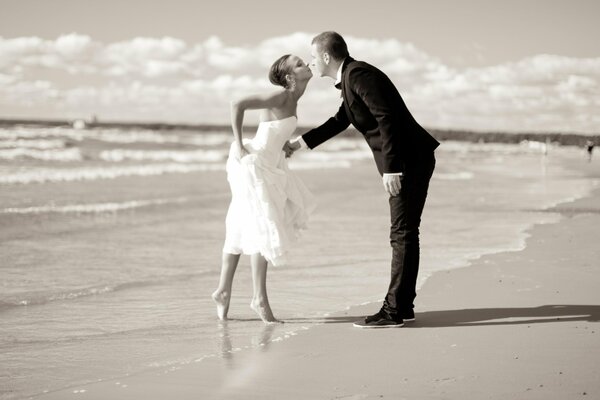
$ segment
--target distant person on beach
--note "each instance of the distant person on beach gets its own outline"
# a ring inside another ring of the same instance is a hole
[[[275,91],[246,97],[232,103],[232,127],[234,136],[226,166],[232,197],[226,218],[226,235],[223,249],[221,274],[218,289],[211,295],[217,306],[217,317],[222,320],[227,319],[232,289],[232,282],[241,254],[250,254],[254,294],[250,306],[266,324],[280,322],[274,316],[269,303],[266,286],[267,264],[277,266],[285,264],[287,252],[305,225],[309,215],[314,208],[314,198],[296,174],[288,168],[283,146],[291,137],[297,126],[297,104],[312,76],[311,68],[295,55],[284,55],[274,62],[269,73],[270,82],[282,88]],[[250,109],[262,109],[258,129],[253,139],[245,139],[241,136],[244,112]]]
[[[391,278],[387,294],[380,311],[357,322],[353,326],[368,328],[383,328],[403,326],[404,321],[414,321],[414,299],[416,295],[416,284],[419,265],[419,226],[429,184],[435,165],[434,149],[440,144],[415,121],[393,83],[382,71],[367,63],[355,60],[350,56],[344,39],[337,32],[323,32],[312,40],[312,65],[320,75],[334,79],[336,88],[340,89],[343,101],[337,113],[322,125],[309,131],[288,145],[287,152],[294,152],[301,148],[312,149],[343,131],[352,123],[363,134],[372,152],[385,189],[389,195],[391,222],[390,240],[392,249]],[[356,227],[358,236],[360,227]]]
[[[590,140],[589,139],[586,143],[586,149],[588,157],[588,162],[591,162],[594,148],[594,142]]]

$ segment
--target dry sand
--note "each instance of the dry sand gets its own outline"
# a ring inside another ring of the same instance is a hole
[[[398,329],[363,330],[352,327],[352,322],[378,310],[379,304],[365,305],[326,319],[325,323],[286,340],[231,354],[228,359],[212,358],[171,370],[160,369],[121,379],[72,388],[38,397],[44,399],[266,399],[595,399],[600,399],[600,295],[598,274],[600,270],[600,189],[590,197],[557,207],[554,211],[564,215],[559,223],[533,227],[525,250],[486,256],[475,261],[469,267],[436,273],[425,283],[417,298],[416,321]]]

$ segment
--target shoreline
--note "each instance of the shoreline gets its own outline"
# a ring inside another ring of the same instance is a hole
[[[600,374],[594,368],[600,349],[596,342],[599,331],[600,299],[595,290],[594,280],[598,251],[593,249],[594,238],[600,234],[600,188],[596,187],[587,196],[555,205],[539,212],[560,213],[561,219],[554,223],[537,223],[526,229],[525,249],[486,254],[471,260],[467,266],[433,272],[419,290],[416,302],[417,321],[402,328],[376,331],[352,328],[351,322],[376,311],[375,302],[354,306],[326,317],[304,332],[291,334],[284,340],[271,340],[267,333],[256,347],[205,358],[200,362],[145,372],[127,377],[72,387],[34,397],[45,399],[63,399],[68,395],[78,395],[87,399],[134,398],[160,399],[175,393],[178,398],[237,399],[247,398],[278,399],[391,398],[456,399],[468,397],[504,398],[561,399],[600,394]],[[561,260],[560,243],[576,243],[573,259]],[[385,368],[399,360],[408,360],[412,367],[408,369]],[[588,177],[598,179],[600,175],[590,165],[586,168]],[[575,271],[565,271],[561,261],[575,266]],[[280,329],[280,336],[285,336],[285,323]],[[293,325],[303,321],[288,321]]]

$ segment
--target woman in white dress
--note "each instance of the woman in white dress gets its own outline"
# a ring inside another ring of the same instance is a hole
[[[297,125],[296,111],[298,100],[303,94],[312,75],[310,68],[298,56],[286,55],[279,58],[270,69],[269,78],[272,83],[283,88],[274,92],[246,97],[232,103],[232,124],[234,139],[227,162],[227,176],[232,193],[232,198],[226,218],[226,233],[219,286],[212,296],[217,306],[217,315],[220,320],[227,319],[233,279],[241,254],[250,254],[254,293],[250,306],[265,323],[280,322],[274,316],[269,303],[266,286],[266,276],[268,263],[277,266],[285,264],[286,253],[306,223],[308,216],[315,207],[312,195],[293,171],[288,169],[283,146],[291,137]],[[244,112],[249,109],[261,109],[260,123],[254,139],[242,139],[242,127]]]

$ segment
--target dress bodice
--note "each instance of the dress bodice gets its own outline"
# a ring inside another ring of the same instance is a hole
[[[258,155],[263,156],[276,162],[282,154],[282,149],[286,141],[290,139],[296,128],[297,120],[295,116],[291,116],[283,119],[261,122],[259,125],[255,137],[251,140],[250,151]]]

